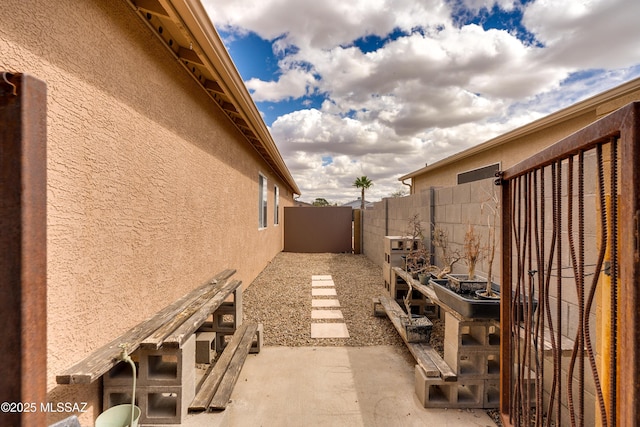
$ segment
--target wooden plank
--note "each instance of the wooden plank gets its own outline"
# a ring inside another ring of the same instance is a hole
[[[238,379],[241,370],[248,354],[258,327],[258,324],[250,324],[245,331],[241,341],[226,371],[222,380],[209,405],[209,410],[224,410],[228,403],[234,387]]]
[[[412,287],[417,291],[426,296],[435,304],[453,316],[457,319],[463,321],[472,320],[463,316],[455,310],[450,307],[446,304],[440,301],[437,296],[431,285],[424,285],[414,279],[409,275],[405,271],[399,267],[392,267],[394,273],[406,281],[411,280]]]
[[[457,375],[437,352],[437,351],[428,345],[424,345],[424,349],[427,357],[433,362],[439,371],[442,379],[446,382],[452,382],[457,381]]]
[[[94,351],[85,358],[69,368],[55,378],[58,384],[89,384],[101,376],[118,363],[121,352],[120,344],[127,345],[127,351],[131,353],[137,349],[142,341],[159,328],[169,319],[173,318],[186,308],[191,302],[202,294],[206,293],[220,282],[232,276],[237,271],[228,269],[218,274],[208,282],[187,294],[166,307],[155,315],[132,328],[119,337]]]
[[[425,373],[427,377],[439,377],[448,382],[457,380],[457,375],[431,346],[425,343],[408,343],[406,337],[406,332],[400,319],[401,312],[403,313],[399,305],[393,300],[386,296],[382,296],[379,301],[383,306],[387,314],[412,354]]]
[[[215,311],[228,297],[232,293],[241,286],[242,281],[235,280],[224,285],[222,289],[204,304],[166,338],[162,342],[162,346],[167,347],[181,347],[192,334],[202,325],[209,315]],[[241,319],[236,319],[237,324],[241,323]]]
[[[437,378],[441,376],[440,371],[436,365],[433,362],[426,352],[426,348],[431,346],[425,344],[419,343],[406,343],[407,346],[417,363],[423,370],[426,376],[430,378]]]
[[[165,17],[169,17],[168,13],[165,10],[159,3],[158,1],[154,0],[135,0],[135,4],[138,8],[159,16]]]
[[[397,303],[393,300],[386,296],[380,296],[380,302],[385,310],[390,320],[402,338],[407,344],[406,332],[400,318],[403,312]]]
[[[379,300],[392,323],[400,335],[418,364],[424,371],[427,377],[440,377],[441,373],[437,366],[433,362],[424,348],[425,346],[430,348],[429,344],[417,343],[410,343],[407,341],[405,329],[399,317],[405,313],[402,310],[395,300],[393,300],[387,296],[381,296]]]
[[[228,289],[233,286],[237,286],[234,281],[230,282],[219,282],[205,292],[190,301],[188,305],[178,313],[171,317],[166,319],[164,323],[152,334],[141,342],[140,346],[144,348],[158,349],[166,338],[172,334],[187,321],[189,321],[193,314],[198,312],[211,301],[215,299],[222,294],[222,301],[227,298],[229,294]],[[196,328],[200,326],[201,322]]]
[[[212,370],[209,371],[194,399],[189,406],[189,411],[205,411],[218,388],[227,369],[249,325],[245,324],[238,328],[232,338],[223,351],[220,357],[214,365]]]
[[[197,65],[203,65],[203,63],[197,53],[192,50],[183,47],[179,47],[177,54],[178,55],[180,59],[190,62]]]

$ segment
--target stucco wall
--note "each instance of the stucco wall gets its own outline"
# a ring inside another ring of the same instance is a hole
[[[200,284],[224,268],[234,268],[246,287],[283,246],[282,225],[273,225],[273,185],[280,186],[280,209],[293,204],[292,190],[279,180],[226,117],[173,58],[124,1],[102,0],[77,2],[71,0],[22,2],[10,0],[0,17],[0,69],[28,73],[48,83],[47,209],[48,255],[48,397],[55,401],[89,401],[92,406],[82,420],[89,420],[98,409],[99,381],[87,387],[55,385],[55,375]],[[258,172],[267,177],[269,189],[268,228],[258,230]],[[52,414],[50,421],[62,417]]]

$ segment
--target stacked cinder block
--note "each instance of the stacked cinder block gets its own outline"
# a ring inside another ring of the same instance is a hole
[[[187,413],[188,407],[195,395],[195,334],[180,348],[138,349],[131,356],[137,366],[136,403],[141,408],[141,415],[140,424],[180,424]],[[103,376],[104,382],[103,404],[105,408],[120,404],[131,402],[132,380],[130,366],[120,362],[109,373]]]
[[[435,304],[427,297],[420,292],[414,289],[411,296],[411,306],[412,314],[423,315],[431,318],[435,318],[439,316],[439,307]],[[388,289],[390,293],[390,297],[394,299],[402,306],[404,306],[404,299],[407,295],[409,291],[409,287],[405,279],[397,274],[391,268],[391,283]]]
[[[242,318],[241,305],[238,301],[241,296],[241,292],[236,292],[236,302],[223,302],[220,306],[211,316],[211,320],[204,323],[198,330],[198,332],[215,332],[215,351],[219,353],[223,351],[228,342],[236,331],[236,328],[242,324]]]
[[[416,394],[425,407],[460,408],[496,408],[499,403],[499,379],[500,369],[499,346],[499,328],[496,322],[492,320],[461,320],[449,313],[445,313],[444,361],[457,373],[457,382],[446,382],[438,378],[427,378],[420,367],[416,365],[415,380]]]
[[[403,263],[403,258],[401,258],[410,252],[411,238],[410,236],[385,236],[384,241],[384,252],[383,275],[385,282],[385,286],[393,298],[396,298],[395,293],[395,285],[392,271],[390,270],[394,267],[402,267]]]

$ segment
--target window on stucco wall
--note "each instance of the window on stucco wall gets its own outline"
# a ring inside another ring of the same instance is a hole
[[[274,225],[278,225],[279,223],[279,190],[278,186],[274,186]]]
[[[268,204],[267,199],[267,178],[263,175],[259,173],[259,228],[267,228],[267,208]]]

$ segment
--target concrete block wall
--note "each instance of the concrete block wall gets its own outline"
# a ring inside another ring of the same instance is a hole
[[[396,198],[387,198],[374,204],[374,208],[365,210],[362,215],[363,221],[363,253],[376,264],[382,267],[384,260],[384,236],[393,235],[407,235],[408,223],[409,219],[416,213],[420,215],[427,238],[429,232],[431,220],[431,191],[425,191],[419,194]],[[428,237],[425,241],[428,247],[431,243]]]

